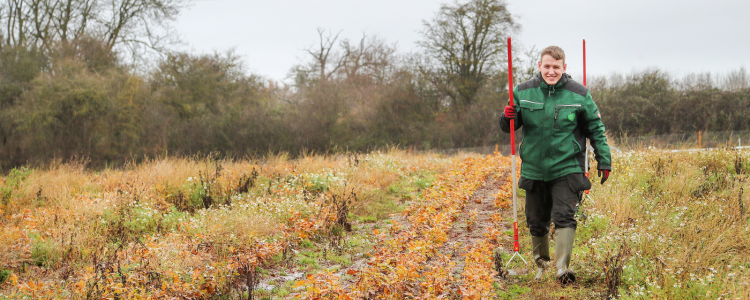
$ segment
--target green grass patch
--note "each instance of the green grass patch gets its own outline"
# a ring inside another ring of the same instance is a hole
[[[13,168],[5,178],[4,184],[0,186],[0,202],[3,206],[7,207],[11,205],[11,200],[15,198],[22,197],[21,187],[23,186],[27,179],[31,174],[33,170],[23,167],[21,168]]]
[[[44,239],[38,234],[30,234],[31,241],[32,245],[31,258],[34,264],[41,267],[51,267],[59,259],[58,255],[59,255],[57,248],[53,241]]]
[[[355,219],[361,223],[373,223],[377,221],[378,220],[377,216],[374,215],[358,216],[352,214],[352,215],[349,217]]]
[[[495,299],[516,299],[523,295],[527,294],[532,291],[530,287],[516,284],[511,285],[507,290],[503,290],[497,283],[492,283],[495,290],[497,298]]]
[[[307,239],[305,239],[301,241],[299,245],[300,245],[301,248],[306,249],[313,249],[315,248],[315,244],[311,241]]]
[[[0,269],[0,285],[4,283],[9,278],[12,273],[12,271],[5,269]]]
[[[320,267],[319,260],[321,253],[314,251],[301,251],[295,255],[295,260],[297,264],[307,269],[308,270],[312,270],[316,269]]]
[[[336,254],[335,253],[327,255],[328,260],[333,263],[338,264],[344,267],[349,267],[352,263],[351,259],[348,257],[346,253],[342,252],[341,256]]]
[[[588,216],[585,222],[579,221],[576,231],[576,239],[582,241],[586,241],[590,240],[594,238],[599,238],[609,227],[611,223],[610,219],[602,215],[594,215],[592,216]]]

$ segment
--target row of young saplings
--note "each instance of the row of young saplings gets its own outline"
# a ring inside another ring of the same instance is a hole
[[[432,185],[423,191],[422,197],[415,200],[403,213],[404,223],[394,222],[392,227],[385,232],[374,231],[379,241],[370,254],[370,259],[362,269],[345,272],[353,278],[345,281],[334,272],[329,270],[310,275],[296,284],[305,290],[296,298],[307,299],[399,299],[406,297],[426,299],[453,296],[468,299],[482,299],[489,296],[496,274],[493,251],[498,245],[501,232],[491,229],[481,241],[469,246],[465,256],[466,266],[461,275],[461,283],[456,289],[451,270],[455,264],[448,255],[438,251],[448,240],[449,232],[474,192],[484,184],[487,178],[497,172],[499,165],[503,170],[510,166],[510,159],[497,154],[483,157],[470,157],[453,165],[448,171],[437,176]],[[504,180],[496,204],[505,206],[511,186],[510,180]],[[501,218],[494,217],[498,224],[492,227],[498,227]]]

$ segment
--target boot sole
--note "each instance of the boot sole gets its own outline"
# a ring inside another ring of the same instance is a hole
[[[568,285],[576,282],[576,278],[575,274],[571,272],[568,272],[562,275],[557,278],[559,283],[560,282],[563,285]]]

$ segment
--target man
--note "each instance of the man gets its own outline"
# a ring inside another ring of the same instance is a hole
[[[611,170],[611,157],[599,111],[586,87],[574,81],[566,72],[565,55],[562,49],[551,45],[543,50],[538,64],[539,72],[536,77],[517,86],[514,90],[514,106],[507,106],[499,123],[504,132],[510,132],[510,119],[514,118],[516,129],[523,127],[523,139],[520,146],[521,176],[518,186],[526,191],[526,217],[532,240],[533,257],[539,269],[535,279],[539,281],[550,260],[549,249],[549,236],[550,218],[554,221],[556,232],[556,279],[564,285],[575,282],[575,274],[569,267],[577,223],[574,217],[584,191],[590,189],[592,183],[584,176],[586,138],[590,139],[594,151],[602,184],[606,181]]]

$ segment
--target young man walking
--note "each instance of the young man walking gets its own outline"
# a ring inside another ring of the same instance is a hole
[[[525,213],[532,240],[533,257],[539,269],[535,279],[539,281],[550,260],[549,247],[549,236],[550,220],[554,221],[556,232],[555,264],[557,268],[556,279],[563,284],[575,282],[575,275],[570,266],[570,261],[577,223],[574,217],[584,191],[590,189],[591,183],[585,176],[586,138],[590,139],[602,184],[606,181],[611,170],[611,157],[599,111],[586,87],[574,81],[566,72],[565,55],[562,49],[556,46],[549,46],[542,51],[539,72],[536,77],[517,86],[514,90],[514,106],[507,106],[500,120],[501,129],[505,132],[510,132],[510,119],[515,118],[515,129],[523,128],[523,139],[519,150],[522,161],[521,174],[518,186],[526,191]]]

